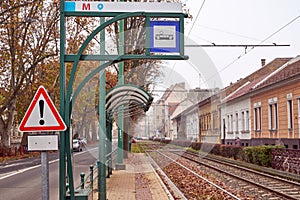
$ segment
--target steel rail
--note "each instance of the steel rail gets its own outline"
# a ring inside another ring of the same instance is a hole
[[[241,200],[240,198],[229,192],[223,188],[209,180],[204,177],[203,177],[192,170],[185,166],[173,159],[169,157],[163,153],[158,150],[156,150],[157,152],[168,159],[177,164],[183,168],[190,172],[199,178],[205,181],[211,185],[222,191],[230,196],[235,199],[240,200]]]
[[[275,190],[271,188],[266,186],[250,180],[239,176],[231,173],[227,171],[224,171],[224,169],[222,169],[215,167],[203,162],[201,162],[193,158],[180,154],[181,157],[197,163],[198,164],[203,165],[207,167],[212,169],[230,176],[235,178],[246,182],[254,185],[260,188],[262,188],[266,190],[276,194],[280,196],[288,199],[299,200],[299,198],[294,197],[284,193],[280,192],[280,190]],[[173,153],[177,155],[179,155],[179,154],[173,151],[170,153]],[[220,162],[223,163],[221,164],[227,165],[227,163]],[[231,165],[231,167],[238,168],[235,166]],[[252,171],[251,171],[251,172],[253,173],[260,174]],[[243,168],[243,170],[246,170],[246,168]],[[283,181],[283,179],[280,179],[280,181]],[[266,174],[261,174],[263,176]],[[275,179],[274,177],[271,178]],[[250,172],[250,170],[248,170],[249,172]],[[192,155],[191,153],[190,155]],[[194,154],[193,156],[195,156]],[[270,178],[269,176],[268,178]]]

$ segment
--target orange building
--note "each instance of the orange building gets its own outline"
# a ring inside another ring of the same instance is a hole
[[[272,73],[259,85],[251,91],[251,113],[252,111],[251,120],[251,145],[273,145],[277,144],[284,145],[288,148],[299,149],[299,144],[300,134],[299,130],[300,118],[300,55],[287,63]]]
[[[219,121],[219,117],[218,106],[220,103],[220,93],[218,93],[213,95],[198,103],[199,113],[198,111],[199,121],[199,140],[200,142],[211,143],[220,143],[220,136]]]

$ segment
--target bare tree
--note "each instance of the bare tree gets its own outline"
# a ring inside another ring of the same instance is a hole
[[[56,84],[57,80],[58,53],[58,37],[59,37],[57,24],[59,19],[59,8],[50,1],[32,0],[33,1],[21,0],[9,0],[0,4],[0,89],[1,93],[0,98],[0,128],[1,144],[5,146],[9,145],[9,137],[15,115],[20,120],[24,112],[24,108],[27,108],[34,92],[42,80],[46,84]],[[46,75],[56,74],[51,81]],[[17,110],[17,105],[20,108]]]

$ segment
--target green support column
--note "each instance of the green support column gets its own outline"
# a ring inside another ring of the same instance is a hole
[[[146,17],[146,25],[145,23],[146,29],[146,55],[149,56],[150,56],[150,18],[148,17]]]
[[[131,145],[130,132],[130,123],[128,123],[128,128],[127,132],[128,136],[128,144],[127,142],[128,146],[128,152],[131,152]]]
[[[111,154],[110,155],[108,158],[110,162],[109,163],[109,171],[107,175],[108,179],[111,174],[112,168],[112,153],[111,155],[112,151],[112,120],[110,116],[107,116],[107,126],[106,130],[107,144],[107,154]]]
[[[99,130],[99,160],[98,171],[100,172],[98,175],[98,200],[106,200],[106,147],[106,111],[105,107],[106,99],[105,100],[106,92],[106,84],[105,69],[104,69],[100,71],[100,81],[99,112],[99,125],[100,123]],[[103,55],[105,54],[105,29],[100,32],[100,54]],[[100,25],[104,23],[106,19],[102,18],[100,18]],[[101,61],[100,64],[101,65],[105,62]]]
[[[106,200],[106,123],[105,102],[105,92],[106,94],[105,87],[105,69],[100,72],[100,95],[99,100],[100,98],[99,107],[99,116],[100,120],[99,135],[99,162],[100,160],[98,167],[99,172],[100,172],[98,176],[98,199],[101,200]]]
[[[120,106],[119,110],[118,108],[118,156],[117,169],[122,169],[124,168],[123,161],[123,147],[124,127],[123,106]],[[124,53],[124,20],[120,20],[119,25],[119,55],[123,55]],[[120,62],[119,65],[118,84],[120,85],[124,84],[124,62]]]
[[[65,26],[64,5],[64,0],[60,0],[60,114],[64,121],[65,101],[66,77],[64,57],[65,51]],[[60,200],[64,200],[66,196],[66,174],[65,153],[65,136],[64,132],[60,132],[60,138],[59,167],[59,198]]]

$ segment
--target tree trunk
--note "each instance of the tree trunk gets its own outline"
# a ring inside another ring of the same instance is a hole
[[[17,99],[15,97],[12,101],[11,105],[8,108],[7,116],[6,120],[4,120],[2,115],[1,117],[2,117],[0,121],[0,129],[1,141],[1,145],[4,146],[9,147],[10,145],[10,139],[12,127],[14,119],[14,115],[16,108],[16,103]]]
[[[1,138],[1,144],[0,146],[5,147],[9,147],[10,145],[10,131],[7,130],[7,128],[1,128],[0,134]]]
[[[93,122],[89,123],[88,122],[85,133],[85,137],[87,140],[88,141],[92,140],[91,139],[90,131],[91,129],[91,125]]]
[[[92,128],[91,126],[92,130],[92,140],[93,142],[97,141],[97,137],[98,131],[96,127],[96,122],[95,121],[91,123]]]

